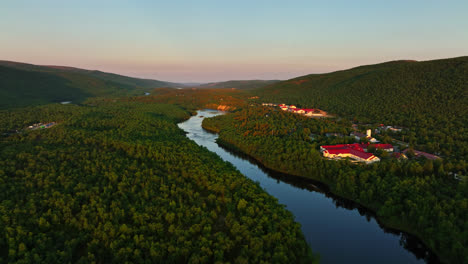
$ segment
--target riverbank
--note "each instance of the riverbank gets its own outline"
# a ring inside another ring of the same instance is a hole
[[[249,137],[241,134],[237,141],[229,141],[226,134],[222,134],[225,125],[236,126],[231,118],[229,122],[222,124],[219,120],[211,122],[209,127],[203,124],[203,128],[212,132],[221,132],[221,134],[217,141],[219,145],[224,147],[229,150],[247,155],[264,166],[275,171],[291,175],[305,179],[311,179],[322,183],[328,186],[328,188],[333,194],[355,202],[369,210],[373,211],[378,217],[379,222],[382,226],[407,233],[419,238],[424,243],[426,247],[431,249],[434,254],[438,256],[440,262],[449,263],[463,256],[458,252],[458,257],[450,256],[450,251],[440,249],[439,241],[429,234],[429,236],[418,231],[421,227],[421,222],[411,216],[411,212],[405,211],[398,211],[394,214],[388,212],[390,207],[385,202],[389,195],[381,197],[374,197],[384,199],[374,203],[375,199],[362,200],[362,190],[359,197],[359,187],[353,192],[346,192],[347,184],[340,183],[318,174],[309,174],[304,172],[308,169],[296,167],[292,170],[281,164],[282,162],[272,161],[266,158],[264,149],[259,149],[260,145],[254,146],[261,141],[257,141],[254,145],[248,143]],[[231,138],[235,133],[235,128],[230,128],[229,135]],[[356,166],[357,170],[364,171],[366,170]],[[405,214],[408,217],[403,217],[399,214]],[[437,228],[438,224],[435,223],[433,227]],[[284,149],[280,145],[278,149]],[[255,124],[260,126],[261,122]],[[383,196],[378,193],[377,196]],[[357,177],[356,181],[360,180]],[[334,177],[340,179],[339,177]]]
[[[183,128],[189,138],[219,155],[222,159],[231,163],[244,175],[256,182],[267,192],[274,197],[290,211],[294,214],[295,218],[302,226],[302,230],[309,244],[316,252],[320,252],[322,263],[343,263],[347,262],[356,263],[425,263],[422,259],[426,259],[426,263],[437,263],[437,261],[427,261],[428,255],[426,248],[414,237],[405,233],[396,232],[392,229],[384,228],[377,221],[374,214],[369,210],[347,199],[343,199],[331,193],[319,182],[290,175],[286,176],[268,169],[239,152],[232,152],[216,143],[218,135],[202,128],[203,116],[208,119],[216,114],[211,111],[200,110],[197,116],[184,123]],[[218,116],[222,119],[231,115]]]
[[[237,154],[244,155],[268,169],[284,175],[288,175],[305,180],[310,180],[318,182],[322,184],[326,187],[325,191],[339,198],[347,200],[353,203],[355,203],[356,207],[362,207],[363,209],[371,211],[373,216],[374,216],[379,224],[383,228],[388,229],[396,233],[401,232],[408,234],[415,237],[420,240],[425,247],[430,248],[424,241],[424,239],[419,233],[415,232],[408,224],[392,219],[379,217],[377,211],[378,209],[367,204],[364,204],[345,195],[341,195],[331,188],[332,184],[321,179],[312,177],[308,177],[301,174],[296,174],[286,170],[282,170],[273,165],[245,152],[238,147],[222,139],[218,138],[219,139],[215,142],[222,147]],[[436,255],[437,259],[432,256],[431,257],[430,263],[435,263],[439,262],[444,263],[450,263],[449,260],[441,258],[441,254],[432,248],[430,250]],[[219,133],[212,129],[203,128],[211,133]]]

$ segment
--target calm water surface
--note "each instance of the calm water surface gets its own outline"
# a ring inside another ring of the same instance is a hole
[[[199,145],[203,146],[216,153],[224,160],[230,162],[243,174],[254,181],[258,182],[262,188],[275,197],[290,211],[295,215],[295,220],[302,225],[302,230],[313,251],[320,254],[322,263],[436,263],[437,259],[417,238],[381,227],[373,216],[372,212],[362,208],[351,202],[332,195],[326,191],[326,187],[317,183],[282,174],[276,173],[261,166],[250,159],[231,152],[220,147],[215,141],[218,136],[204,130],[201,125],[204,118],[224,113],[216,110],[200,110],[197,115],[192,117],[188,120],[179,124],[180,128],[187,132],[187,137],[193,140]]]

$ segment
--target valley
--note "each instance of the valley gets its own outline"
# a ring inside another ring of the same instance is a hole
[[[364,66],[340,72],[302,77],[285,81],[241,81],[249,88],[231,89],[237,82],[226,82],[227,87],[159,87],[156,83],[71,68],[22,65],[3,69],[3,92],[9,96],[0,113],[0,178],[2,182],[0,261],[15,262],[140,262],[144,260],[201,263],[221,261],[295,263],[340,263],[345,261],[368,263],[462,263],[467,259],[468,201],[466,115],[466,57],[440,61],[422,62],[396,62]],[[422,86],[456,91],[459,96],[447,95],[444,101],[420,91]],[[418,72],[436,71],[440,68],[451,68],[423,81],[414,77]],[[379,78],[398,73],[393,83],[398,89],[386,89]],[[422,100],[409,109],[403,92],[416,100]],[[441,111],[426,111],[428,103]],[[29,89],[30,83],[38,84],[41,89]],[[224,115],[201,109],[226,111]],[[369,91],[380,96],[366,96]],[[352,97],[359,94],[364,101]],[[57,81],[67,84],[59,87]]]

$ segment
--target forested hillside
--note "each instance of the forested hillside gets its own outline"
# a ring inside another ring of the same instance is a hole
[[[42,65],[35,65],[31,64],[8,61],[0,61],[1,66],[9,67],[23,70],[36,71],[56,73],[76,73],[81,74],[100,79],[106,81],[110,81],[121,84],[126,85],[143,88],[147,88],[168,87],[177,86],[178,84],[174,83],[156,80],[131,77],[121,75],[112,73],[104,72],[97,70],[90,70],[64,66]]]
[[[468,134],[466,124],[468,124],[468,56],[449,59],[419,62],[411,61],[397,61],[359,67],[347,70],[323,74],[312,74],[277,83],[255,91],[254,94],[260,96],[259,101],[293,104],[308,108],[319,108],[342,117],[347,117],[365,123],[395,125],[405,127],[410,130],[407,139],[411,141],[416,145],[421,145],[423,149],[432,153],[437,152],[444,156],[455,156],[468,160]]]
[[[215,109],[221,106],[225,110],[233,110],[241,106],[247,105],[248,101],[247,99],[249,94],[242,90],[220,89],[196,89],[187,88],[183,89],[163,88],[153,89],[151,95],[142,97],[122,98],[120,100],[140,101],[150,103],[167,103],[179,105],[185,108],[193,110],[206,108]]]
[[[63,105],[57,104],[0,112],[1,137],[0,146],[0,263],[209,263],[220,262],[243,263],[305,263],[316,262],[292,214],[264,191],[214,154],[187,139],[176,123],[188,117],[189,113],[178,106],[135,102],[116,102],[112,100],[93,100],[89,106]],[[20,130],[31,123],[54,121],[58,124],[48,129]],[[2,134],[11,128],[18,128],[20,133]]]
[[[347,134],[350,130],[350,122],[345,119],[314,119],[268,107],[248,107],[241,110],[225,115],[204,119],[203,128],[219,133],[218,143],[226,147],[249,155],[267,167],[278,171],[320,181],[326,184],[333,193],[357,202],[375,211],[379,219],[387,226],[415,234],[440,257],[444,263],[468,263],[468,178],[466,174],[466,162],[462,160],[455,161],[448,159],[431,161],[424,159],[397,160],[384,151],[375,151],[382,161],[369,165],[356,165],[347,160],[335,161],[323,159],[318,148],[322,145],[349,143],[355,142],[353,137],[326,137],[326,132],[336,132]],[[465,175],[460,181],[453,178],[454,171],[459,175]]]
[[[93,71],[68,67],[50,66],[41,66],[5,61],[0,61],[0,109],[5,109],[11,107],[20,107],[45,103],[66,101],[81,102],[89,97],[102,96],[111,96],[134,95],[140,94],[153,88],[171,86],[175,84],[160,81],[134,78],[108,73],[97,71]]]
[[[203,84],[199,85],[200,88],[225,88],[244,89],[253,89],[265,87],[265,86],[279,82],[279,80],[230,80],[232,81],[219,82],[215,82]]]

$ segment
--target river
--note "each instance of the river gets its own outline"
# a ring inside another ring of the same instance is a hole
[[[199,145],[204,146],[211,151],[217,153],[222,159],[231,163],[244,175],[256,182],[267,192],[278,199],[280,203],[286,205],[286,209],[293,213],[296,221],[302,225],[302,230],[314,253],[320,253],[321,263],[435,263],[438,259],[414,236],[381,227],[371,212],[348,200],[342,199],[331,194],[319,183],[274,172],[263,167],[247,157],[233,153],[220,147],[216,142],[218,135],[205,131],[201,126],[203,119],[224,113],[216,110],[199,110],[196,115],[178,125],[186,132],[187,137],[193,140]]]

